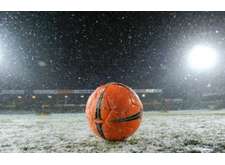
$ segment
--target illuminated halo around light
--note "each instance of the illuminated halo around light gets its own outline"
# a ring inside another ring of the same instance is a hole
[[[191,51],[188,57],[188,63],[191,68],[192,69],[198,71],[202,71],[214,68],[216,65],[218,61],[218,56],[215,50],[211,48],[206,46],[198,45],[199,46],[195,46]]]

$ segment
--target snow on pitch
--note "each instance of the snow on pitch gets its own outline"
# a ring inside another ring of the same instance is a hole
[[[101,139],[97,138],[90,132],[86,121],[85,114],[81,113],[67,114],[52,114],[45,116],[32,114],[14,115],[0,114],[0,152],[225,152],[225,110],[217,111],[202,110],[200,111],[180,111],[160,112],[145,112],[142,124],[138,131],[131,137],[124,142],[108,142]]]

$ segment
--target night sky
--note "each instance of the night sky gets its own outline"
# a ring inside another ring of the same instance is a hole
[[[225,46],[225,12],[0,12],[0,89],[92,89],[103,83],[114,81],[125,83],[133,88],[162,88],[168,95],[175,96],[181,95],[190,90],[217,91],[224,88],[225,80],[224,54]],[[184,59],[190,49],[197,44],[202,44],[209,45],[215,48],[220,55],[220,63],[215,69],[203,73],[199,73],[191,71],[186,67],[186,63]]]

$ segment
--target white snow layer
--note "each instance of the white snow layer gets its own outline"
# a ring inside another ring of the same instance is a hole
[[[202,110],[200,111],[181,111],[159,112],[144,112],[143,121],[138,131],[124,142],[111,142],[105,141],[93,135],[89,128],[88,129],[86,118],[84,113],[56,114],[51,114],[46,116],[33,114],[0,114],[0,152],[225,152],[225,110],[217,111]]]

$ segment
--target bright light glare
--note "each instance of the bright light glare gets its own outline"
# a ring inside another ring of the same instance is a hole
[[[216,66],[217,62],[217,54],[215,50],[209,47],[205,46],[195,46],[191,51],[188,57],[188,62],[191,68],[195,70],[201,71],[203,70],[207,70],[212,68]]]

